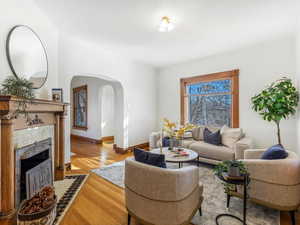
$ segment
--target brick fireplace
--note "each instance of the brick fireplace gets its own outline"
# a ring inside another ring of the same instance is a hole
[[[29,181],[36,179],[36,176],[41,176],[42,182],[53,182],[53,178],[39,174],[39,169],[47,170],[47,165],[50,161],[50,166],[53,173],[54,180],[63,180],[65,172],[64,161],[64,137],[65,127],[64,122],[68,104],[46,100],[41,100],[37,99],[32,102],[28,102],[27,112],[30,119],[26,119],[21,114],[16,118],[14,115],[19,99],[13,96],[0,96],[0,190],[0,219],[10,218],[14,216],[16,211],[17,206],[27,191],[27,186],[24,190],[24,184],[28,183],[24,179],[24,174],[29,171]]]

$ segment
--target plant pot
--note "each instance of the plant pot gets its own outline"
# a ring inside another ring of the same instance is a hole
[[[228,175],[233,177],[237,177],[241,176],[240,169],[239,167],[235,166],[229,166],[228,169]]]

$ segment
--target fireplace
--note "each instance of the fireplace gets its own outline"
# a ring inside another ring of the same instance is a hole
[[[31,161],[44,161],[38,165],[47,164],[47,160],[52,161],[53,176],[55,180],[63,180],[65,175],[65,117],[67,114],[68,104],[65,103],[39,99],[34,99],[27,103],[26,111],[28,118],[21,116],[22,112],[16,117],[15,112],[20,101],[16,96],[4,96],[0,95],[0,181],[0,218],[13,218],[15,214],[21,199],[21,159],[29,158],[44,151],[47,151]],[[38,153],[34,149],[25,154],[26,146],[33,145],[32,141],[36,141],[35,145],[48,146]],[[33,182],[35,178],[35,174],[41,176],[37,173],[40,168],[35,167],[25,172],[32,172]],[[53,132],[49,136],[43,129],[47,130],[50,125]],[[48,179],[47,177],[41,177],[41,180]],[[44,159],[47,154],[50,159]],[[51,140],[46,141],[50,136]],[[38,143],[44,140],[45,142]],[[35,168],[35,171],[30,171]]]
[[[29,198],[41,188],[47,185],[53,185],[53,180],[52,151],[52,147],[51,138],[46,139],[24,147],[15,150],[16,157],[16,163],[15,161],[16,169],[16,178],[15,185],[16,183],[15,191],[15,198],[17,207],[23,199]]]

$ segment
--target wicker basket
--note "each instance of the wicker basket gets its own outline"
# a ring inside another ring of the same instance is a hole
[[[43,211],[37,213],[29,214],[21,214],[20,211],[23,207],[26,202],[26,200],[22,202],[20,206],[18,211],[17,222],[18,225],[52,225],[56,217],[56,212],[57,198],[55,195],[55,200],[53,204],[47,209]]]

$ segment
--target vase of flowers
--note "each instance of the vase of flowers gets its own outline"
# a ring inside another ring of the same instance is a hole
[[[194,129],[194,125],[190,124],[186,124],[181,126],[179,126],[175,123],[165,118],[163,120],[163,130],[167,135],[168,138],[169,136],[169,150],[173,150],[175,146],[176,147],[180,146],[181,140],[183,139],[185,132],[190,131],[193,127]]]

